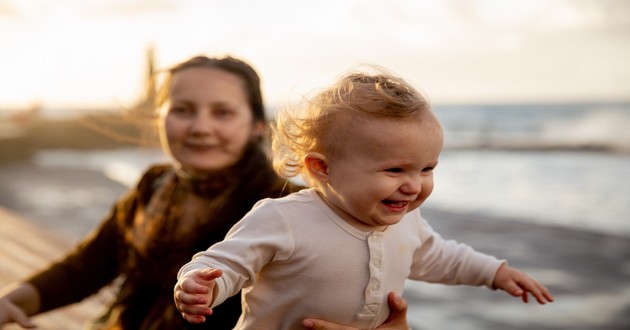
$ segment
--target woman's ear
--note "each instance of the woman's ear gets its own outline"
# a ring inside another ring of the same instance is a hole
[[[319,181],[320,182],[327,182],[328,178],[328,160],[326,156],[320,153],[314,152],[310,152],[306,154],[304,162],[310,177]]]

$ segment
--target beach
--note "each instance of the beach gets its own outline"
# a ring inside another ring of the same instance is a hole
[[[460,106],[438,108],[436,112],[445,126],[446,144],[435,172],[435,190],[420,210],[432,226],[447,239],[453,239],[495,256],[530,274],[548,287],[557,300],[541,307],[533,301],[526,305],[505,293],[483,288],[408,282],[403,295],[409,300],[409,320],[414,330],[579,329],[630,329],[630,176],[630,140],[620,128],[630,124],[630,104],[588,104],[584,105]],[[58,257],[98,225],[116,199],[136,182],[140,174],[151,164],[165,160],[164,154],[157,148],[141,147],[128,141],[140,141],[147,135],[130,121],[115,126],[121,119],[91,116],[87,128],[85,120],[45,120],[7,126],[16,134],[0,136],[0,229],[0,287],[24,277]],[[98,315],[104,300],[99,297],[58,312],[52,312],[36,317],[42,329],[81,329],[80,324]],[[112,136],[133,138],[114,140],[103,131],[121,133]]]
[[[495,292],[486,288],[455,286],[409,282],[404,293],[409,303],[409,319],[413,329],[436,330],[441,329],[484,330],[515,329],[630,329],[630,237],[561,226],[541,224],[463,212],[451,212],[429,207],[421,209],[426,219],[446,238],[451,238],[470,245],[476,249],[509,260],[510,264],[533,275],[550,289],[557,301],[542,307],[533,302],[525,304],[503,292]],[[0,168],[0,207],[14,215],[20,220],[59,239],[69,247],[97,225],[115,199],[126,190],[126,186],[110,178],[101,170],[92,168],[83,160],[80,166],[67,166],[36,161],[22,160],[2,164]],[[14,274],[25,275],[45,265],[49,260],[40,259]],[[97,315],[99,305],[92,302],[90,308],[75,317],[88,319]],[[36,317],[41,322],[55,316],[56,311]],[[18,278],[10,279],[5,275],[0,286]],[[37,237],[29,237],[20,244],[28,244]],[[11,269],[12,265],[2,264],[2,268]]]

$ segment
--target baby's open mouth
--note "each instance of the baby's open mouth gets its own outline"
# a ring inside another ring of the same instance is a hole
[[[396,208],[400,208],[405,207],[408,203],[409,202],[403,201],[399,201],[383,200],[382,203],[390,207]]]

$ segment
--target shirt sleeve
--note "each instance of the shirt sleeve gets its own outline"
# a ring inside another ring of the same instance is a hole
[[[476,251],[470,246],[451,240],[446,240],[429,225],[425,219],[421,218],[418,227],[421,243],[414,256],[410,279],[436,283],[448,284],[482,285],[492,288],[497,269],[507,261],[498,259],[493,256]]]
[[[226,299],[236,294],[243,288],[254,284],[257,273],[266,265],[272,262],[280,262],[288,260],[291,256],[295,245],[290,226],[284,217],[278,212],[274,200],[267,199],[256,204],[253,209],[229,231],[224,240],[213,245],[207,250],[195,254],[190,262],[183,266],[178,273],[178,279],[187,272],[209,268],[223,270],[223,275],[216,280],[213,307],[219,305]]]

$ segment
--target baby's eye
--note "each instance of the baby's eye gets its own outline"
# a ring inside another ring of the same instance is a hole
[[[433,171],[434,169],[434,167],[426,167],[422,169],[422,173],[429,173]]]
[[[402,173],[403,171],[403,169],[401,168],[389,168],[385,170],[386,172],[395,173]]]

